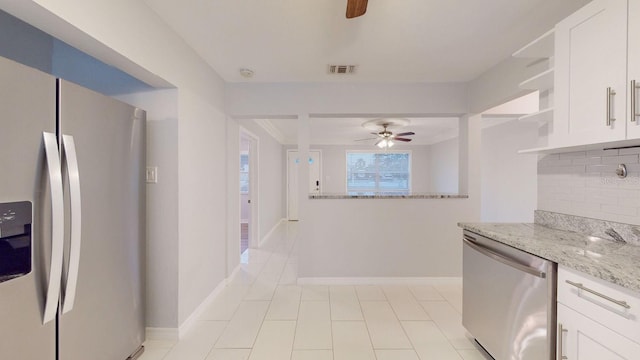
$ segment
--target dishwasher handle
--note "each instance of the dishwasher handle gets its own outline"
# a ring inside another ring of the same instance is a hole
[[[519,263],[514,260],[480,245],[476,243],[472,240],[473,238],[465,236],[464,239],[464,243],[473,249],[490,258],[521,271],[522,271],[540,278],[546,278],[546,273],[539,270]]]

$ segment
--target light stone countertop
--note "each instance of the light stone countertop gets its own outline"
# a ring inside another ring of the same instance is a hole
[[[640,293],[640,246],[616,242],[574,232],[552,229],[541,225],[524,223],[458,223],[461,228],[492,239],[565,266],[618,285],[633,291]]]

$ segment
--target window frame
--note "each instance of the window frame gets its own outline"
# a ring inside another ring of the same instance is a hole
[[[344,169],[345,169],[344,181],[345,187],[345,194],[354,195],[364,194],[368,195],[372,193],[376,195],[382,193],[388,194],[407,195],[411,194],[412,190],[412,159],[413,157],[412,150],[391,150],[387,149],[379,150],[350,150],[346,149],[344,157],[345,163]],[[379,187],[380,180],[379,178],[380,174],[376,171],[376,188],[359,191],[349,191],[349,168],[348,155],[354,153],[379,154],[408,154],[408,168],[407,173],[408,179],[407,183],[408,187],[407,190],[381,189]]]

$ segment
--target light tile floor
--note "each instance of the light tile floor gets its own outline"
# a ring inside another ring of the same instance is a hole
[[[347,286],[297,285],[297,265],[296,246],[298,238],[297,223],[283,223],[261,249],[249,249],[244,255],[240,270],[223,291],[202,313],[192,329],[178,342],[149,341],[145,343],[146,351],[139,360],[414,360],[484,360],[491,359],[480,350],[461,325],[462,298],[460,285],[420,285],[398,286],[380,285]]]

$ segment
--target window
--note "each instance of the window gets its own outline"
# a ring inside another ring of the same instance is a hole
[[[240,192],[243,194],[247,194],[249,191],[249,157],[248,153],[242,153],[240,156]]]
[[[410,191],[410,185],[411,181],[410,177],[411,159],[410,152],[406,151],[363,152],[353,151],[348,151],[346,155],[347,171],[347,193],[350,195],[362,195],[383,194],[387,193],[396,194],[408,194]]]

